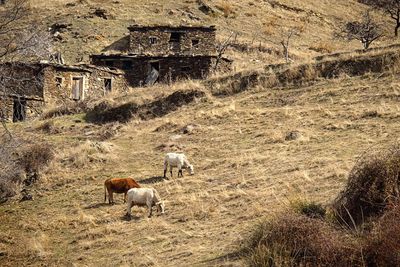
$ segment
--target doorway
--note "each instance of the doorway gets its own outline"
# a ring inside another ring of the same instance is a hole
[[[75,100],[82,100],[83,98],[83,77],[73,77],[72,80],[72,98]]]
[[[148,63],[148,67],[149,71],[148,70],[148,75],[145,82],[146,85],[150,86],[154,84],[159,80],[160,62],[158,61],[153,61]]]
[[[26,100],[24,99],[17,98],[13,100],[13,122],[24,121],[26,117]]]
[[[112,91],[112,79],[110,78],[104,78],[104,87],[105,93],[108,93]]]

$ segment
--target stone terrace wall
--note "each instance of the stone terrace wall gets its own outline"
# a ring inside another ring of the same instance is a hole
[[[216,52],[216,34],[214,28],[199,27],[197,28],[184,27],[178,28],[163,27],[129,27],[130,31],[129,52],[133,54],[159,56],[172,54],[189,55],[214,55]],[[180,40],[179,44],[170,42],[171,34],[175,34],[175,33],[180,35]]]

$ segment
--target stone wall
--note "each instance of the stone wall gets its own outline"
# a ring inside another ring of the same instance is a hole
[[[111,82],[111,91],[115,91],[122,92],[127,90],[127,86],[122,74],[118,74],[94,68],[82,69],[65,68],[58,66],[46,68],[45,75],[45,99],[46,103],[52,103],[57,104],[73,99],[73,93],[72,88],[73,78],[83,78],[83,97],[79,100],[83,100],[100,98],[107,94],[106,83]]]
[[[158,56],[174,54],[185,55],[214,55],[216,52],[216,34],[214,28],[200,27],[178,27],[174,28],[168,27],[163,27],[130,27],[129,53],[141,55],[147,55]]]
[[[158,66],[159,74],[159,82],[167,83],[182,79],[202,79],[208,76],[215,61],[215,57],[207,56],[171,56],[169,57],[145,57],[131,58],[107,57],[103,58],[99,57],[93,57],[92,60],[94,64],[102,66],[109,65],[111,60],[113,67],[120,69],[124,69],[125,73],[125,77],[131,87],[143,86],[152,66]],[[130,68],[126,69],[127,62],[130,62]]]
[[[43,101],[25,98],[11,97],[0,97],[0,119],[4,119],[9,122],[12,122],[13,120],[14,103],[18,100],[21,104],[25,105],[25,117],[23,118],[28,119],[33,118],[41,114],[44,106],[44,102]]]

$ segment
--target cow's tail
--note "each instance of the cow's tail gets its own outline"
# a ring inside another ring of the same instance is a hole
[[[104,185],[104,189],[105,195],[104,193],[105,199],[104,197],[104,202],[106,202],[107,198],[107,191],[105,183]]]

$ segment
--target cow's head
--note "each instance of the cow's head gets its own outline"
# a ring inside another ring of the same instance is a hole
[[[158,212],[162,212],[160,213],[163,214],[165,213],[165,205],[163,201],[158,202],[156,203],[156,207]]]
[[[194,169],[193,165],[189,165],[188,167],[190,175],[194,175]]]

